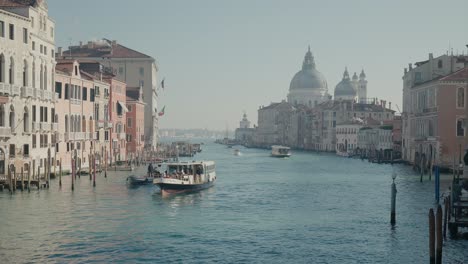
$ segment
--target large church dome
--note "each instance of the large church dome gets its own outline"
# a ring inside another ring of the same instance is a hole
[[[356,85],[350,78],[347,70],[346,68],[344,73],[342,81],[336,85],[334,94],[335,100],[344,99],[352,99],[357,96],[357,89]],[[358,78],[354,78],[352,79],[356,79]]]
[[[290,90],[303,89],[327,89],[327,83],[325,78],[322,73],[316,70],[315,66],[314,57],[313,57],[309,46],[309,50],[306,53],[301,71],[297,72],[291,81],[290,86]]]

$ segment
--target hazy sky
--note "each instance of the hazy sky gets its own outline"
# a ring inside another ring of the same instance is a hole
[[[159,100],[160,108],[166,104],[166,113],[159,123],[161,128],[200,128],[221,129],[237,127],[244,109],[253,123],[257,122],[258,106],[285,99],[288,92],[290,80],[301,67],[305,52],[310,44],[318,70],[324,74],[328,81],[329,93],[333,94],[335,85],[341,80],[345,65],[351,74],[364,68],[368,79],[368,96],[381,98],[401,106],[403,69],[411,62],[425,60],[431,51],[437,56],[447,52],[451,46],[454,53],[465,53],[468,42],[468,1],[414,1],[395,0],[391,1],[318,1],[304,0],[272,1],[239,0],[233,1],[207,0],[188,1],[124,0],[48,0],[49,12],[56,22],[56,44],[64,47],[93,39],[108,38],[154,57],[159,67],[159,78],[165,77],[166,90],[161,93]]]

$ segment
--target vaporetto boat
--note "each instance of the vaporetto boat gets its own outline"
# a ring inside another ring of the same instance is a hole
[[[154,178],[153,183],[159,187],[163,195],[193,192],[209,188],[213,186],[216,180],[215,163],[214,161],[193,161],[189,162],[180,162],[166,163],[167,169],[163,174],[161,178]]]
[[[290,157],[291,155],[290,149],[289,147],[274,145],[272,147],[271,156],[274,157],[281,157],[279,158],[286,157]]]

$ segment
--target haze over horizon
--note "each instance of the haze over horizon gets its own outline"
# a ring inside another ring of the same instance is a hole
[[[166,105],[165,114],[160,120],[160,128],[205,128],[219,130],[237,127],[244,110],[253,123],[257,123],[257,107],[286,99],[290,82],[295,73],[300,70],[305,53],[309,44],[314,55],[317,69],[326,76],[330,95],[341,78],[346,65],[351,74],[365,70],[368,82],[368,97],[376,97],[392,102],[392,108],[401,107],[403,69],[411,63],[428,59],[428,53],[434,53],[435,58],[447,52],[466,53],[466,28],[468,1],[455,0],[446,2],[417,0],[409,2],[400,0],[387,2],[365,0],[324,2],[300,0],[294,1],[249,1],[243,0],[232,2],[210,0],[194,1],[139,1],[135,4],[128,1],[92,0],[68,1],[49,0],[49,15],[56,20],[56,44],[63,47],[102,38],[114,39],[123,45],[154,57],[159,67],[159,81],[165,78],[166,90],[160,91],[159,109]]]

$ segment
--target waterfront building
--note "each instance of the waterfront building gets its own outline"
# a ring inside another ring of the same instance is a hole
[[[416,165],[428,168],[434,163],[444,167],[451,167],[455,157],[457,164],[463,156],[465,131],[464,126],[466,103],[467,70],[465,66],[467,56],[444,55],[434,58],[433,54],[429,54],[428,60],[415,63],[415,67],[411,64],[404,69],[403,84],[402,141],[402,151],[403,159]]]
[[[255,131],[254,139],[255,145],[262,147],[269,147],[275,144],[279,144],[286,145],[289,141],[289,135],[288,131],[290,122],[290,118],[291,114],[294,110],[294,106],[291,104],[283,100],[281,103],[272,103],[268,106],[264,107],[260,107],[258,111],[258,125]]]
[[[392,131],[393,127],[390,121],[385,124],[382,123],[378,126],[375,121],[370,123],[368,119],[367,124],[361,128],[358,132],[358,146],[357,153],[369,158],[379,160],[389,160],[392,158],[393,146],[393,138]]]
[[[363,121],[359,119],[353,119],[353,120],[336,125],[336,154],[343,156],[353,155],[358,147],[358,134],[359,130],[363,127]]]
[[[107,74],[102,77],[110,86],[109,104],[107,109],[109,114],[110,120],[113,126],[110,131],[111,151],[111,163],[122,161],[126,161],[126,113],[128,112],[128,108],[126,106],[126,84],[123,82],[116,79],[113,74]]]
[[[114,74],[116,79],[125,83],[130,87],[143,87],[143,100],[145,104],[144,124],[145,146],[151,150],[155,150],[158,138],[158,118],[157,91],[159,83],[157,75],[158,69],[155,59],[147,55],[124,46],[114,41],[105,39],[98,41],[90,41],[86,44],[80,43],[79,45],[69,47],[68,51],[63,52],[64,58],[76,58],[80,59],[87,58],[100,62]]]
[[[326,79],[322,73],[317,70],[314,58],[309,48],[307,52],[306,52],[301,70],[295,74],[290,83],[289,92],[287,98],[289,103],[293,105],[297,105],[301,104],[309,107],[313,107],[323,102],[330,100],[330,96],[328,93],[328,88]]]
[[[94,76],[81,70],[79,62],[72,60],[58,60],[56,68],[55,79],[55,89],[58,95],[58,99],[55,106],[56,114],[58,122],[58,140],[56,144],[57,155],[57,159],[62,161],[62,169],[71,171],[71,160],[76,154],[78,168],[83,170],[89,167],[89,155],[97,153],[100,153],[100,148],[96,146],[97,136],[100,129],[96,128],[95,101],[95,95],[96,87],[102,84],[97,84]]]
[[[127,87],[126,95],[128,96],[126,100],[128,112],[126,113],[127,117],[127,125],[126,129],[127,135],[127,157],[130,158],[142,157],[144,148],[144,124],[145,104],[143,101],[143,87]]]
[[[7,173],[6,165],[14,164],[18,173],[21,167],[28,171],[29,161],[36,168],[41,167],[42,173],[48,164],[48,153],[51,154],[51,164],[55,164],[54,156],[55,150],[55,132],[57,128],[54,106],[55,96],[53,85],[55,66],[54,52],[55,44],[55,23],[48,15],[48,9],[46,1],[26,1],[4,0],[0,2],[0,136],[1,140],[0,147],[0,176]]]
[[[366,76],[363,69],[358,79],[356,72],[355,72],[351,80],[350,76],[346,67],[345,69],[342,80],[336,85],[334,95],[334,100],[352,100],[356,102],[363,103],[367,103],[367,83]]]
[[[249,144],[252,142],[255,129],[251,127],[250,122],[247,118],[247,115],[244,113],[242,120],[240,122],[239,126],[240,127],[235,130],[235,140],[244,144]]]

